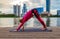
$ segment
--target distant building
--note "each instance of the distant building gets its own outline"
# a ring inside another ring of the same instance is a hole
[[[50,14],[55,15],[57,15],[57,10],[53,9],[55,10],[50,10]]]
[[[50,13],[50,0],[46,0],[46,12]],[[50,18],[48,18],[46,22],[47,26],[50,26]]]
[[[13,12],[16,16],[17,12],[17,6],[15,5],[13,5]]]
[[[60,15],[60,10],[57,10],[57,15]]]
[[[50,13],[50,0],[46,0],[46,12]]]
[[[13,11],[16,16],[20,16],[20,5],[13,5]]]
[[[27,8],[26,4],[23,4],[22,15],[23,17],[25,13],[26,11],[27,13]]]
[[[18,17],[20,17],[20,6],[18,6]]]

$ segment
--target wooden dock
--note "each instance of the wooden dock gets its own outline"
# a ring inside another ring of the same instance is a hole
[[[52,30],[52,32],[9,32],[9,29],[11,28],[0,28],[0,39],[60,39],[60,27],[52,27],[53,32]]]

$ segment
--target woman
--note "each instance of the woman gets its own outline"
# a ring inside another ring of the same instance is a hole
[[[27,21],[32,17],[35,15],[35,17],[38,19],[39,23],[40,21],[43,26],[43,29],[41,30],[46,30],[47,28],[46,24],[44,22],[41,18],[39,14],[38,15],[38,11],[35,7],[34,9],[28,11],[21,20],[21,22],[17,28],[16,31],[19,31],[20,29],[26,21]]]

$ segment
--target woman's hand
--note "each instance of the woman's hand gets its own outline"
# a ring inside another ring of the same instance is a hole
[[[19,22],[22,22],[22,19],[19,19]]]

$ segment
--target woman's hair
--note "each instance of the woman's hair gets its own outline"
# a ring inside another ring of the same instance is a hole
[[[32,14],[33,12],[36,17],[37,17],[38,14],[39,16],[37,9],[32,9]]]
[[[32,9],[32,13],[34,13],[34,11],[37,12],[37,9],[33,8],[35,9]]]

